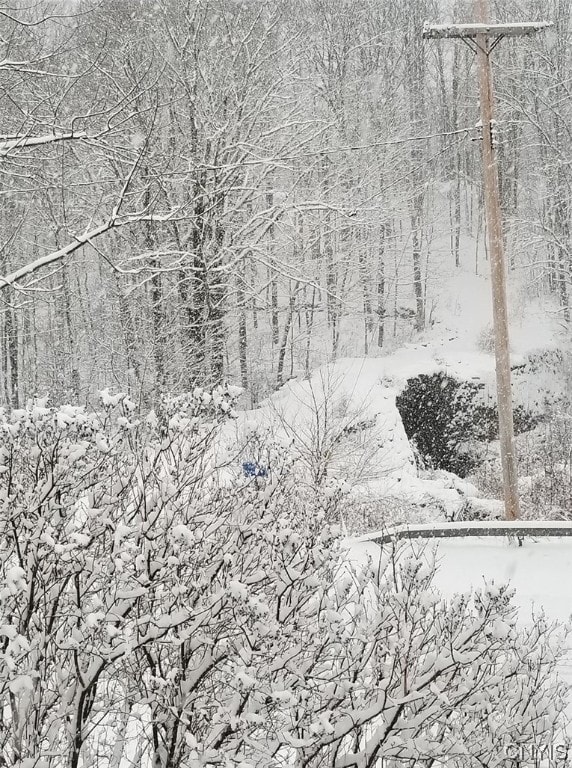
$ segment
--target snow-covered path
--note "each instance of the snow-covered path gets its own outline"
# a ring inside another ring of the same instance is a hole
[[[572,615],[572,538],[552,538],[524,539],[522,547],[501,537],[470,539],[448,539],[437,542],[437,556],[439,567],[436,577],[436,584],[445,595],[451,595],[456,591],[482,586],[485,581],[498,583],[507,582],[516,590],[514,600],[520,608],[520,619],[524,622],[531,621],[531,611],[537,613],[542,607],[548,619],[568,622]],[[572,646],[566,659],[559,664],[560,675],[572,686]],[[568,737],[572,736],[572,695],[568,703],[568,715],[571,720],[567,728]]]

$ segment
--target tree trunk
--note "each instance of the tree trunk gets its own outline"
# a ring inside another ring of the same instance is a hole
[[[422,239],[424,216],[425,179],[427,172],[424,161],[424,148],[420,142],[412,142],[410,155],[411,165],[410,220],[412,242],[413,286],[416,308],[415,328],[419,332],[425,328],[425,308],[422,266]],[[409,61],[408,68],[409,113],[411,126],[415,131],[421,130],[424,120],[424,78],[425,68],[423,43],[418,36],[417,17],[423,9],[415,6],[415,11],[410,20],[408,46]]]
[[[418,332],[422,331],[425,326],[425,307],[422,268],[422,240],[421,238],[422,214],[419,210],[419,206],[423,202],[416,197],[414,204],[414,213],[411,218],[412,238],[413,276],[413,284],[416,306],[416,320],[415,327]]]
[[[5,336],[7,344],[7,359],[9,374],[8,401],[12,407],[18,408],[20,404],[19,388],[18,327],[17,319],[15,311],[12,306],[7,306],[5,313]],[[15,297],[11,290],[10,296],[13,303]]]
[[[134,394],[137,389],[141,386],[141,371],[139,355],[137,344],[137,335],[129,303],[124,294],[122,280],[119,274],[114,271],[114,279],[118,305],[119,316],[125,352],[127,371],[127,386],[129,394]]]
[[[78,357],[75,329],[72,318],[72,312],[68,268],[68,264],[62,265],[62,292],[64,316],[67,336],[70,362],[69,365],[71,390],[76,401],[80,400],[80,376],[77,363]]]
[[[357,251],[358,257],[358,271],[360,278],[362,293],[364,324],[364,354],[368,355],[368,338],[373,329],[373,325],[372,306],[369,291],[369,287],[372,282],[372,277],[369,272],[367,260],[367,243],[362,241],[357,230],[354,235],[354,247]]]
[[[248,346],[247,325],[246,304],[244,288],[244,276],[245,262],[243,259],[241,273],[237,275],[237,283],[236,288],[238,316],[238,344],[239,356],[240,378],[242,388],[246,391],[249,387],[248,372]]]
[[[297,281],[294,288],[290,295],[288,312],[284,326],[279,352],[277,370],[277,388],[283,385],[283,375],[284,365],[289,335],[294,313],[295,299],[299,286],[299,282]]]
[[[315,310],[316,296],[316,289],[314,285],[312,288],[312,297],[310,306],[305,308],[306,334],[306,345],[304,369],[305,375],[307,378],[310,374],[310,366],[311,344]]]
[[[271,322],[272,334],[272,342],[273,346],[278,346],[280,338],[279,317],[278,294],[278,283],[276,270],[271,266],[269,268],[270,294]],[[268,230],[268,260],[270,264],[273,262],[275,245],[274,240],[275,235],[273,223]],[[273,206],[273,191],[267,191],[265,197],[266,203],[266,207],[271,213]]]
[[[384,343],[385,317],[386,312],[385,307],[385,247],[386,225],[382,223],[379,229],[379,252],[378,263],[377,286],[377,307],[378,327],[377,344],[378,348],[382,348]]]

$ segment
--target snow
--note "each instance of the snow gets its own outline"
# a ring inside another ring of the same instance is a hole
[[[11,595],[15,595],[26,590],[27,585],[25,580],[26,572],[19,566],[7,567],[4,573],[5,588],[0,589],[0,600],[4,599]]]
[[[409,378],[441,371],[460,380],[483,383],[485,399],[496,401],[495,357],[492,342],[492,303],[488,263],[482,253],[476,267],[485,274],[476,274],[468,268],[445,269],[427,284],[427,305],[432,307],[429,328],[417,341],[383,353],[378,358],[342,358],[314,370],[307,378],[292,379],[254,410],[240,412],[233,425],[226,428],[226,446],[220,458],[238,464],[236,451],[255,436],[257,445],[270,437],[305,463],[310,474],[323,470],[328,479],[348,484],[354,499],[373,501],[383,499],[394,505],[393,522],[413,514],[416,521],[453,520],[469,498],[472,508],[486,516],[497,517],[503,512],[500,500],[480,499],[478,489],[443,471],[420,476],[396,406],[396,398]],[[537,301],[515,272],[509,282],[511,357],[513,365],[524,364],[530,354],[561,349],[564,341],[556,312],[552,312],[549,300]],[[540,371],[513,376],[514,403],[529,407],[549,393],[559,395],[561,385],[551,371]],[[240,460],[259,461],[259,457],[246,452]],[[462,249],[469,250],[469,240],[462,241]]]
[[[572,621],[572,605],[569,586],[572,582],[572,538],[525,536],[520,546],[504,536],[481,538],[418,539],[410,543],[412,551],[429,563],[435,555],[437,567],[434,583],[446,599],[462,592],[481,588],[486,584],[509,585],[515,590],[514,603],[519,609],[518,620],[524,625],[531,625],[543,612],[548,622],[555,621],[566,623]],[[348,560],[359,566],[372,557],[373,563],[381,561],[382,547],[365,537],[348,541]],[[572,685],[572,646],[566,659],[560,663],[559,672]],[[567,734],[572,737],[572,701],[569,705],[570,723]],[[494,626],[493,630],[499,637],[504,630],[502,626]],[[561,523],[542,522],[549,528]],[[525,520],[518,525],[529,526]]]
[[[29,147],[34,147],[63,141],[83,139],[87,138],[86,132],[76,132],[74,133],[54,133],[41,136],[28,136],[24,135],[0,141],[0,157],[7,156],[11,151]]]
[[[481,538],[422,539],[410,543],[414,552],[428,560],[430,553],[435,552],[438,566],[435,583],[447,598],[466,590],[480,588],[486,583],[502,584],[509,583],[516,591],[515,600],[522,610],[522,618],[529,617],[532,609],[545,611],[548,619],[567,621],[572,617],[572,604],[569,597],[569,586],[572,582],[572,538],[556,537],[524,537],[521,547],[504,536],[488,536]],[[381,555],[381,546],[364,536],[349,541],[349,560],[358,564],[363,563],[370,557],[377,562]]]
[[[570,531],[572,537],[572,521],[550,521],[522,520],[516,521],[498,520],[493,523],[486,521],[461,521],[449,522],[444,525],[435,522],[396,526],[388,530],[368,533],[355,539],[355,541],[372,541],[377,538],[386,537],[402,538],[408,534],[415,538],[422,538],[424,531],[429,537],[446,535],[450,532],[453,537],[457,531],[459,535],[495,536],[495,532],[502,531],[513,532],[518,536],[524,531],[537,536],[550,535],[550,531],[558,533],[564,529]]]
[[[24,693],[32,693],[34,685],[31,677],[27,675],[20,675],[15,678],[9,683],[9,688],[12,694],[16,695]]]
[[[527,620],[532,610],[544,609],[548,619],[563,621],[569,621],[572,615],[572,604],[569,599],[569,586],[572,581],[572,539],[555,537],[538,539],[525,537],[521,546],[516,546],[505,539],[496,537],[488,539],[451,539],[439,541],[437,545],[437,555],[439,566],[436,582],[440,590],[448,597],[457,591],[482,586],[484,582],[499,584],[507,582],[516,590],[515,599],[521,610],[523,620]]]
[[[328,479],[348,481],[354,498],[396,499],[420,505],[433,502],[441,508],[426,511],[433,520],[417,527],[432,533],[438,520],[453,516],[465,499],[479,494],[474,486],[444,471],[420,477],[396,405],[396,397],[409,377],[443,371],[463,379],[479,379],[494,387],[494,356],[479,342],[490,317],[490,300],[487,279],[456,273],[444,293],[434,325],[421,340],[376,359],[345,358],[317,369],[308,378],[291,381],[255,410],[241,413],[224,431],[225,446],[216,446],[240,467],[235,448],[256,433],[279,440],[288,456],[293,451],[311,473],[323,460]],[[503,536],[485,539],[416,541],[413,548],[430,563],[430,552],[436,550],[439,563],[437,586],[447,595],[492,581],[499,584],[509,580],[517,589],[517,601],[523,608],[523,621],[530,620],[530,606],[544,607],[549,618],[568,618],[566,589],[572,569],[572,540],[549,539],[538,542],[527,536],[523,547],[511,546]],[[555,342],[556,332],[549,318],[535,324],[529,313],[514,313],[515,344],[521,356],[538,347],[542,334],[543,348]],[[103,654],[110,658],[122,654],[131,642],[114,623],[121,618],[121,610],[105,613],[91,604],[85,620],[86,630],[104,631],[110,642]],[[256,612],[247,575],[244,580],[232,579],[224,587],[232,605],[246,603]],[[197,544],[195,534],[183,523],[169,530],[177,553]],[[361,561],[369,553],[379,560],[381,547],[364,537],[351,543],[349,557]],[[157,636],[185,616],[166,612],[150,626],[148,637]],[[119,522],[113,529],[114,550],[120,551],[124,540],[136,532],[133,528]],[[7,577],[8,589],[15,592],[26,588],[23,569],[12,568]],[[145,586],[116,592],[115,600],[129,601],[146,592]],[[330,733],[328,713],[324,711],[312,725],[316,733]],[[331,625],[344,624],[345,616],[330,608],[323,615]],[[94,437],[98,449],[106,454],[112,447],[102,432]],[[69,534],[76,546],[87,546],[90,537],[80,531]],[[292,531],[286,527],[281,531],[285,545],[296,548],[298,544]],[[247,688],[252,678],[246,669],[236,669],[236,679]],[[118,405],[121,401],[104,389],[101,394],[104,404]],[[460,532],[480,527],[474,523],[452,523],[452,528]],[[86,641],[81,633],[72,634],[69,647],[80,647]],[[27,678],[12,683],[24,696],[30,690]],[[270,695],[287,703],[290,692],[277,689]],[[493,634],[501,639],[507,628],[499,622],[492,627]],[[87,500],[78,500],[78,515],[87,516]],[[497,512],[499,501],[482,500],[483,506]],[[335,589],[343,593],[347,580],[343,571]],[[269,497],[274,486],[264,477],[251,480],[266,483]],[[151,560],[151,570],[160,568],[160,560]],[[249,460],[264,463],[264,457],[252,455]],[[301,578],[293,568],[286,578]],[[465,302],[455,298],[455,291],[468,298]],[[207,405],[210,397],[204,392],[200,400]],[[265,616],[266,607],[260,603],[259,615]],[[447,660],[437,657],[431,668]],[[558,528],[562,523],[547,523],[547,527]],[[230,552],[224,565],[233,565]],[[307,604],[306,615],[311,615],[312,603]],[[82,448],[74,444],[70,456]],[[501,522],[500,527],[515,525]],[[170,561],[176,568],[176,556]]]
[[[244,584],[237,580],[232,580],[234,581],[229,582],[228,589],[229,593],[234,599],[239,600],[243,600],[247,599],[248,595],[248,589]]]

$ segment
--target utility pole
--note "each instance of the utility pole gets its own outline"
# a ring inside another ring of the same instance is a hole
[[[485,205],[490,257],[492,289],[498,412],[505,515],[506,520],[516,520],[519,516],[519,504],[514,436],[506,281],[506,273],[497,161],[495,149],[493,107],[493,87],[490,55],[494,48],[504,37],[530,35],[551,25],[546,22],[528,22],[517,24],[489,24],[488,0],[474,0],[478,23],[470,24],[424,25],[423,37],[427,39],[461,38],[477,55],[482,133],[482,152]]]

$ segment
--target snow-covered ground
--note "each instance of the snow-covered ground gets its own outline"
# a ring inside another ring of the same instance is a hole
[[[494,537],[490,539],[461,540],[447,539],[436,544],[439,567],[437,574],[437,585],[444,594],[448,595],[461,588],[481,587],[485,581],[499,583],[509,582],[516,591],[515,599],[521,610],[523,617],[530,615],[530,610],[542,608],[550,619],[568,621],[572,614],[572,599],[570,589],[572,582],[572,538],[553,538],[525,539],[520,547],[504,538]]]
[[[504,584],[508,583],[516,590],[515,599],[521,610],[521,618],[526,621],[532,610],[544,609],[548,618],[565,622],[572,618],[572,537],[526,537],[521,546],[505,537],[487,537],[477,538],[419,539],[411,542],[412,551],[428,559],[435,551],[437,564],[436,585],[445,596],[451,596],[456,593],[481,587],[486,583]],[[379,559],[381,548],[376,542],[360,540],[351,543],[350,560],[358,563],[363,562],[369,554],[374,560]]]
[[[416,520],[454,519],[468,497],[474,499],[480,495],[474,486],[443,471],[420,477],[396,405],[396,397],[411,377],[442,371],[461,380],[483,382],[487,395],[495,400],[495,366],[491,332],[491,299],[489,278],[460,270],[443,275],[432,314],[431,326],[420,340],[375,358],[343,358],[317,369],[308,377],[291,380],[256,409],[241,412],[236,422],[226,432],[228,456],[254,433],[270,435],[294,451],[315,475],[324,470],[328,478],[338,478],[350,485],[354,498],[369,500],[385,499],[399,507],[416,508]],[[513,281],[511,308],[512,363],[520,364],[533,352],[558,349],[561,338],[555,315],[529,297]],[[515,400],[526,406],[542,391],[555,390],[560,386],[550,371],[539,370],[524,377],[514,377]],[[502,511],[502,504],[492,501],[486,511],[494,516]]]
[[[394,400],[410,377],[442,371],[463,380],[479,380],[495,394],[495,365],[491,334],[492,312],[488,264],[482,259],[480,276],[462,269],[444,271],[437,285],[428,285],[428,306],[432,305],[430,327],[419,340],[376,358],[344,358],[316,369],[309,378],[290,381],[257,409],[242,412],[227,434],[229,445],[235,445],[254,431],[268,432],[295,449],[308,463],[318,453],[328,454],[328,476],[339,476],[350,483],[354,497],[378,500],[400,500],[419,507],[429,500],[426,516],[418,515],[418,522],[430,522],[453,517],[466,498],[479,496],[478,489],[446,472],[420,477]],[[526,538],[521,548],[500,537],[485,538],[432,540],[424,545],[430,550],[436,547],[439,566],[436,584],[447,594],[482,585],[483,581],[509,582],[516,588],[516,600],[528,616],[532,606],[543,607],[549,617],[566,621],[572,612],[569,586],[572,582],[572,538]],[[509,276],[509,295],[512,362],[517,365],[536,352],[558,350],[565,343],[555,311],[530,295],[530,290],[513,273]],[[557,392],[561,384],[550,371],[538,371],[523,378],[514,377],[515,400],[525,405],[542,389]],[[378,551],[376,543],[354,543],[353,555],[360,557],[370,549]],[[502,509],[502,503],[484,499],[492,514]],[[411,545],[421,550],[423,544],[415,542]]]
[[[348,480],[354,497],[382,501],[395,500],[427,510],[416,517],[417,522],[430,522],[454,517],[466,498],[479,496],[478,489],[446,472],[420,477],[395,401],[409,377],[441,371],[462,380],[483,382],[494,398],[495,372],[491,328],[492,313],[489,278],[460,270],[443,274],[436,293],[431,326],[419,340],[376,358],[344,358],[316,369],[308,379],[291,380],[256,410],[241,413],[228,437],[231,445],[256,430],[275,435],[307,460],[321,452],[328,455],[328,474]],[[424,557],[435,550],[438,564],[436,585],[446,596],[482,586],[484,582],[509,583],[516,589],[515,599],[523,622],[531,621],[531,611],[544,610],[548,618],[566,622],[572,613],[572,538],[526,538],[520,547],[502,537],[417,540],[410,545]],[[564,341],[554,312],[527,295],[526,286],[510,283],[510,310],[512,362],[517,365],[535,353],[560,349]],[[539,370],[524,377],[514,376],[515,400],[525,406],[544,390],[557,393],[561,384],[550,371]],[[362,560],[369,553],[376,559],[381,549],[374,542],[352,542],[349,559]],[[563,666],[564,676],[572,682],[572,655]],[[502,509],[502,502],[488,501],[492,515]]]
[[[438,473],[430,480],[418,476],[413,453],[396,406],[396,397],[408,378],[421,373],[433,373],[441,367],[431,347],[420,344],[410,346],[384,358],[345,358],[318,369],[307,379],[290,381],[257,409],[240,413],[237,420],[227,431],[228,447],[244,444],[252,433],[266,434],[286,445],[306,464],[310,473],[326,472],[329,479],[341,479],[351,487],[354,498],[371,499],[391,499],[422,508],[432,508],[426,519],[453,517],[462,504],[466,495],[475,496],[479,493],[473,486],[447,473]],[[482,355],[483,370],[491,366],[486,355]],[[473,361],[467,360],[467,365],[474,365]]]

